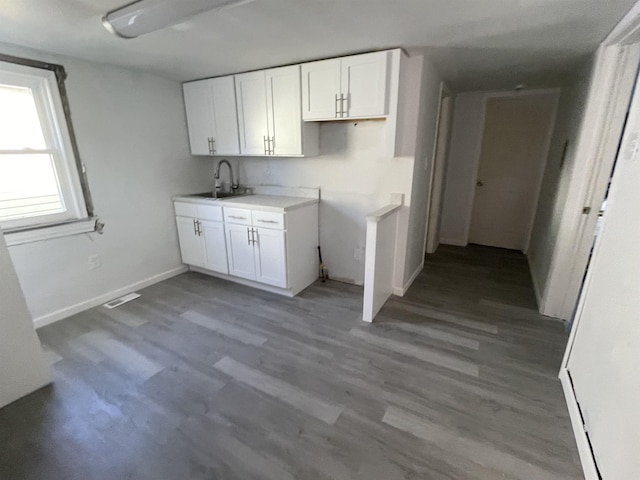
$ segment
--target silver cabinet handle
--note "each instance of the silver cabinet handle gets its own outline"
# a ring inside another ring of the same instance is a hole
[[[236,219],[241,220],[246,220],[246,217],[237,216],[229,215],[228,214],[228,218]]]
[[[198,220],[196,220],[197,230],[197,235],[200,236],[201,236],[202,232],[201,227],[201,222]]]
[[[340,96],[341,110],[341,117],[348,117],[348,94],[341,94]]]
[[[340,97],[337,93],[335,96],[335,102],[336,118],[339,118],[341,115],[341,110],[342,112],[341,105],[339,105],[339,104],[341,100],[341,95]]]
[[[212,140],[212,152],[215,156],[217,150],[216,145],[216,141],[213,137]]]
[[[209,155],[213,155],[215,152],[214,146],[214,142],[213,137],[208,137],[207,139],[208,141]]]
[[[269,147],[268,146],[268,140],[267,136],[263,136],[264,154],[266,155],[270,154],[268,152]]]
[[[193,219],[194,235],[197,235],[198,231],[197,233],[196,219]]]
[[[280,222],[271,220],[266,220],[258,219],[257,221],[262,223],[273,224],[277,224]]]
[[[251,231],[252,242],[254,246],[256,244],[256,240],[254,234],[258,232],[252,228]]]
[[[269,140],[269,153],[270,155],[274,155],[275,153],[275,136],[271,136]]]
[[[250,230],[247,226],[247,231],[248,245],[251,245]]]

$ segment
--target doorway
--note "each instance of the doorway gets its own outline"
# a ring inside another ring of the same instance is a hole
[[[526,251],[534,220],[545,165],[553,128],[558,99],[558,94],[541,93],[525,95],[495,96],[486,99],[484,130],[477,175],[469,233],[469,243],[515,250]]]

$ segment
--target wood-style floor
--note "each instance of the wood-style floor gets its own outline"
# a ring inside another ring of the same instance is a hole
[[[534,480],[583,478],[557,373],[567,337],[562,323],[537,316],[526,261],[521,254],[482,247],[457,248],[441,247],[404,298],[389,301],[373,326],[360,322],[362,288],[333,282],[315,284],[293,300],[194,273],[185,274],[143,290],[141,298],[113,310],[98,307],[42,329],[38,333],[54,364],[54,384],[0,410],[0,478],[9,480],[42,479],[78,480],[115,479],[183,480],[190,479],[367,479],[511,479]]]

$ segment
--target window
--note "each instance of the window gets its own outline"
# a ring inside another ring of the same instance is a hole
[[[55,72],[50,70],[0,61],[0,226],[7,233],[54,226],[89,218],[89,214],[82,187],[84,179],[80,175],[69,131]]]

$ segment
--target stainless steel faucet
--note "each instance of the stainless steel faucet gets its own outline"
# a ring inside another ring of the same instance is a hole
[[[230,183],[232,191],[236,191],[239,186],[234,180],[233,171],[231,164],[225,159],[221,159],[218,163],[215,169],[214,176],[215,179],[218,180],[220,179],[220,171],[222,164],[226,164],[229,170],[230,178]],[[214,194],[215,196],[216,190],[214,186]]]

